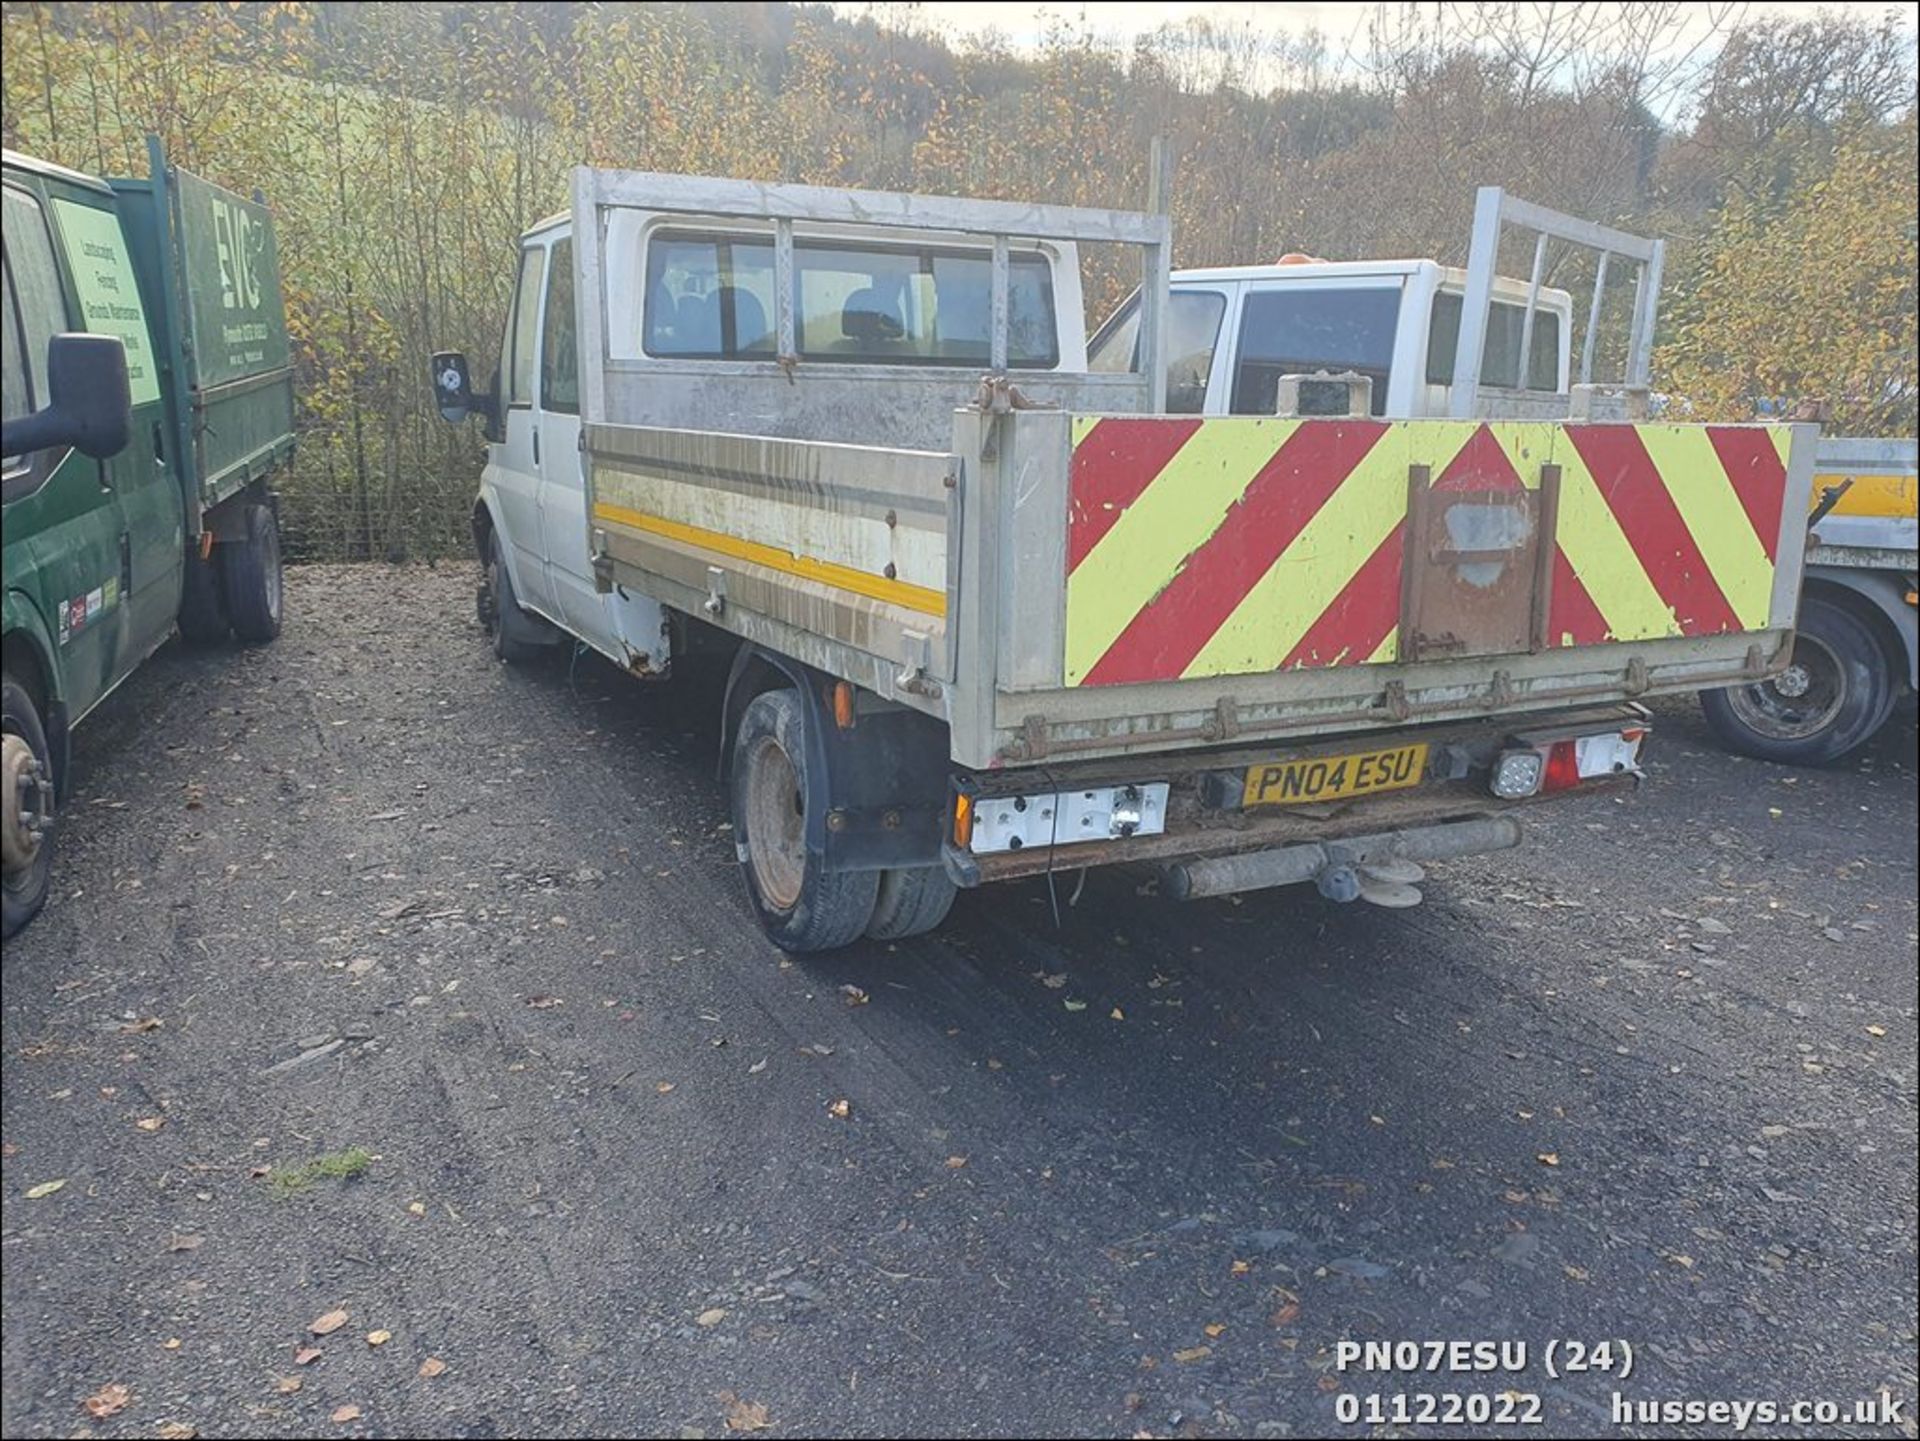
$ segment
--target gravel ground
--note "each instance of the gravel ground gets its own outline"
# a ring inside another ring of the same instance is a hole
[[[709,739],[686,706],[588,659],[517,672],[494,664],[473,623],[467,568],[297,570],[283,640],[265,651],[162,652],[78,733],[78,780],[49,911],[5,952],[4,1429],[8,1435],[266,1435],[855,1434],[1461,1434],[1441,1425],[1337,1426],[1343,1395],[1537,1392],[1544,1435],[1613,1434],[1608,1399],[1896,1397],[1911,1437],[1916,1377],[1916,786],[1912,708],[1845,768],[1794,772],[1718,752],[1691,701],[1662,707],[1647,787],[1543,809],[1525,850],[1437,869],[1421,909],[1392,913],[1286,892],[1180,907],[1098,874],[1056,926],[1043,882],[967,894],[936,936],[789,961],[762,940],[740,896]],[[1369,1374],[1337,1366],[1342,1340],[1526,1340],[1524,1374]],[[1630,1342],[1633,1375],[1545,1373],[1548,1341]]]

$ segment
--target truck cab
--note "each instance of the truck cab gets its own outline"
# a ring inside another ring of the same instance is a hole
[[[780,346],[774,224],[628,208],[610,215],[604,250],[607,357],[633,374],[651,425],[874,443],[945,444],[949,417],[990,365],[993,247],[976,236],[869,225],[798,224],[793,228],[792,349]],[[478,609],[502,658],[574,637],[639,677],[662,676],[671,664],[672,638],[661,606],[634,591],[601,585],[591,561],[581,441],[580,344],[572,218],[561,213],[527,230],[519,242],[515,285],[491,395],[476,398],[488,421],[486,462],[472,520],[484,574]],[[1007,258],[1007,368],[1029,386],[1087,370],[1077,249],[1070,241],[1011,246]],[[814,393],[814,403],[788,404],[763,383],[784,374],[792,386]],[[874,386],[877,372],[897,383]]]
[[[49,891],[56,810],[64,798],[71,731],[176,630],[195,640],[269,641],[280,631],[281,593],[277,512],[268,481],[294,449],[292,375],[270,221],[265,207],[168,166],[156,142],[149,142],[150,175],[109,181],[10,151],[4,153],[4,285],[0,287],[0,326],[5,348],[0,510],[4,515],[4,761],[0,778],[0,858],[4,863],[4,933],[10,937],[37,912]]]
[[[1374,416],[1407,419],[1448,416],[1452,411],[1454,363],[1468,272],[1426,260],[1335,262],[1289,254],[1272,264],[1173,271],[1169,308],[1167,408],[1170,413],[1272,415],[1279,376],[1323,371],[1357,373],[1371,381],[1369,409]],[[1565,291],[1542,286],[1535,303],[1532,333],[1527,334],[1527,283],[1502,276],[1494,281],[1480,383],[1565,403],[1570,377],[1571,296]],[[1138,296],[1130,298],[1102,325],[1089,344],[1089,363],[1095,371],[1125,371],[1136,363]]]

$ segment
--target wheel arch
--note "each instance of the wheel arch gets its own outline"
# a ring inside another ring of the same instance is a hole
[[[69,772],[70,744],[70,713],[43,619],[31,601],[18,591],[6,593],[6,629],[0,637],[0,660],[6,673],[26,688],[40,713],[53,760],[56,802],[64,802]]]

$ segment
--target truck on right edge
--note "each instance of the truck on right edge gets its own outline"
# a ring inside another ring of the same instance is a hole
[[[1702,694],[1703,711],[1730,748],[1762,759],[1811,765],[1836,760],[1866,744],[1885,723],[1902,693],[1920,688],[1920,621],[1916,614],[1920,545],[1916,440],[1822,437],[1817,449],[1805,568],[1793,653],[1787,668],[1769,679]]]

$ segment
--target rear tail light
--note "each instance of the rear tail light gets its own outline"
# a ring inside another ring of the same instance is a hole
[[[1541,788],[1543,792],[1553,792],[1576,787],[1581,780],[1577,742],[1571,738],[1553,742],[1548,751]]]

